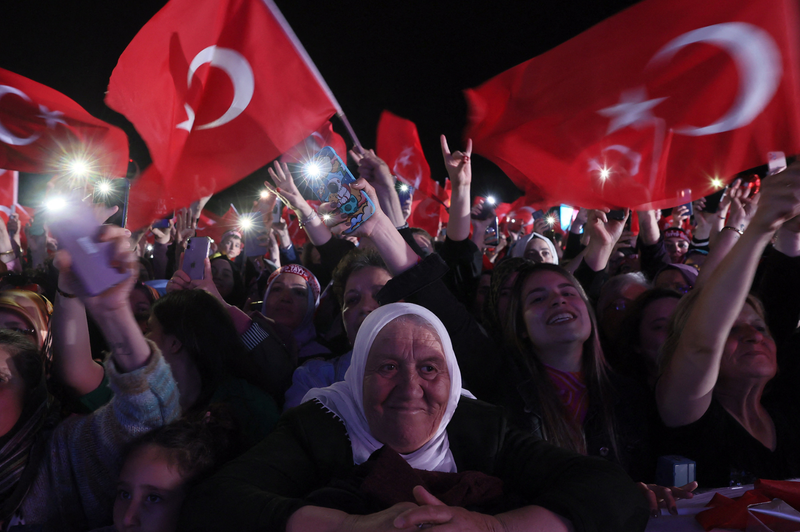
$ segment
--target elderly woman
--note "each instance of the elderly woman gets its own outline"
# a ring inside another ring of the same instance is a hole
[[[458,366],[445,328],[433,314],[415,305],[399,303],[378,308],[365,319],[356,338],[351,365],[343,382],[309,392],[303,405],[286,413],[274,433],[194,490],[184,505],[180,530],[380,530],[413,529],[448,524],[458,530],[530,529],[536,525],[543,530],[642,530],[647,520],[646,502],[622,471],[608,462],[576,455],[509,428],[497,408],[465,397]]]
[[[329,356],[331,351],[316,341],[317,336],[314,324],[314,315],[320,299],[320,285],[313,273],[301,265],[289,264],[278,269],[270,275],[262,307],[262,314],[289,329],[298,345],[298,359],[302,361],[317,356]]]
[[[778,400],[783,387],[771,382],[777,372],[776,345],[766,325],[764,311],[759,301],[748,294],[762,253],[778,229],[780,238],[784,223],[800,215],[800,167],[796,163],[786,171],[764,180],[757,210],[746,230],[740,234],[740,229],[728,226],[722,231],[736,236],[737,242],[701,288],[683,298],[673,317],[661,361],[661,376],[656,387],[657,404],[662,421],[671,428],[666,435],[668,452],[681,454],[696,461],[698,482],[707,487],[726,486],[733,482],[749,483],[754,477],[771,478],[790,478],[800,475],[800,427],[795,375],[787,384],[795,400]]]

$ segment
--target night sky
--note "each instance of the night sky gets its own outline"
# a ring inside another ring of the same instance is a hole
[[[439,133],[447,134],[452,150],[458,147],[466,119],[466,105],[461,91],[474,86],[511,67],[544,52],[635,2],[627,0],[539,2],[528,0],[461,1],[439,0],[397,2],[276,0],[280,8],[339,101],[364,146],[373,147],[379,115],[384,108],[415,122],[434,177],[441,180],[445,174],[438,139]],[[5,0],[0,10],[3,26],[0,35],[0,66],[51,87],[74,99],[94,116],[123,128],[130,138],[131,155],[143,168],[150,162],[146,147],[126,119],[105,106],[102,98],[119,55],[142,26],[166,3],[162,0]],[[475,194],[493,193],[510,202],[518,195],[516,188],[491,162],[474,157]],[[244,206],[265,177],[262,170],[217,195],[208,207],[222,213],[231,201]],[[36,205],[44,179],[25,174],[20,187],[21,204]],[[334,121],[336,131],[345,132]]]

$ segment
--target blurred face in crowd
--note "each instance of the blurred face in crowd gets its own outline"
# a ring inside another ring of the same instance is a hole
[[[414,192],[411,188],[407,193],[400,195],[401,211],[404,218],[406,221],[410,216],[412,207]]]
[[[476,316],[479,316],[482,308],[491,288],[491,276],[488,272],[484,272],[479,279],[473,311]]]
[[[508,277],[502,285],[498,297],[498,316],[501,322],[506,319],[509,303],[510,305],[511,296],[513,288],[519,274],[515,272],[509,275]]]
[[[680,300],[676,297],[665,297],[651,302],[642,311],[642,316],[638,331],[640,340],[639,348],[647,363],[648,368],[653,372],[657,372],[659,352],[667,337],[667,327],[669,320]]]
[[[380,267],[368,266],[351,273],[347,279],[343,297],[342,316],[345,329],[350,345],[354,344],[356,335],[365,317],[379,306],[376,297],[379,290],[392,278],[388,271]]]
[[[553,256],[550,246],[543,240],[537,237],[533,237],[527,245],[525,250],[524,257],[525,259],[533,261],[535,263],[555,263],[557,258]]]
[[[180,509],[185,498],[185,480],[171,459],[169,451],[157,445],[149,444],[136,449],[127,458],[120,474],[113,511],[114,526],[117,532],[174,532],[177,528]]]
[[[415,241],[422,251],[426,254],[430,254],[434,252],[433,244],[426,236],[418,233],[414,233],[413,237]]]
[[[301,276],[290,273],[283,273],[275,279],[266,299],[266,316],[294,330],[301,325],[308,309],[308,287],[306,282]]]
[[[450,378],[442,345],[432,328],[400,318],[386,325],[378,334],[370,350],[366,364],[363,385],[363,408],[373,438],[403,454],[410,453],[420,448],[434,436],[445,413],[450,391]]]
[[[777,373],[776,347],[763,319],[752,306],[746,304],[732,327],[725,345],[721,361],[718,385],[745,381],[749,379],[771,379]]]
[[[664,240],[666,250],[672,263],[680,263],[684,255],[688,252],[689,246],[689,242],[680,237],[669,237]]]
[[[621,327],[628,306],[643,293],[647,290],[647,287],[634,282],[627,283],[617,292],[602,292],[598,301],[599,317],[598,324],[604,336],[609,339],[614,340]]]
[[[234,235],[228,235],[221,241],[220,246],[220,251],[227,256],[230,260],[234,260],[241,253],[242,247],[242,241],[238,236]]]
[[[27,389],[24,381],[18,371],[10,354],[0,347],[0,437],[6,435],[14,426],[21,414],[24,406],[24,400]]]
[[[576,286],[569,280],[556,272],[542,271],[533,274],[524,282],[522,294],[522,309],[528,337],[536,349],[548,349],[560,345],[586,342],[591,334],[592,326],[587,307]]]
[[[150,306],[150,301],[141,289],[133,289],[130,294],[129,298],[129,302],[135,318],[141,329],[143,334],[147,334],[149,330]]]
[[[687,281],[681,272],[675,269],[667,269],[658,274],[654,282],[654,286],[657,288],[661,288],[670,289],[682,294],[687,293],[692,287]]]
[[[228,296],[233,291],[234,285],[234,273],[230,263],[225,260],[215,260],[211,262],[211,269],[213,281],[220,294],[223,298]]]

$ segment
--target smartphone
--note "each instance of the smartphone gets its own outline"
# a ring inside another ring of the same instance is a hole
[[[691,202],[681,205],[687,208],[687,213],[685,213],[689,216],[693,216],[694,215],[693,208],[693,204]]]
[[[720,202],[726,188],[723,188],[710,195],[705,197],[705,205],[702,211],[709,213],[715,213],[718,211]]]
[[[487,227],[485,231],[484,240],[484,245],[491,247],[496,247],[499,243],[498,219],[496,215]]]
[[[152,225],[153,228],[165,229],[170,227],[170,224],[175,215],[174,211],[166,217],[156,221]]]
[[[781,172],[787,168],[787,163],[786,158],[784,152],[768,152],[768,171],[766,175],[769,176],[774,175]]]
[[[625,210],[621,209],[613,209],[615,210],[610,210],[610,211],[607,216],[607,219],[612,220],[621,221],[625,219]]]
[[[275,205],[272,212],[272,219],[273,223],[280,223],[282,219],[283,204],[280,198],[276,198]],[[262,227],[263,225],[263,217],[262,219]]]
[[[35,213],[32,221],[28,231],[31,235],[36,236],[42,236],[45,232],[44,224],[45,218],[45,208],[41,206]]]
[[[476,195],[474,202],[474,206],[481,204],[481,200],[483,200],[480,212],[476,215],[471,217],[477,220],[486,220],[495,214],[495,204],[490,202],[484,198]]]
[[[265,234],[266,230],[265,224],[263,218],[263,214],[260,212],[253,212],[251,215],[251,227],[247,230],[247,234],[245,236],[245,256],[250,257],[263,256],[268,253],[268,248],[259,244],[257,237],[262,234]]]
[[[126,178],[115,178],[117,179],[104,180],[94,183],[93,196],[94,203],[103,204],[108,207],[118,206],[118,211],[105,222],[122,227],[125,227],[127,219],[127,211],[130,185],[130,181]]]
[[[545,218],[545,214],[544,211],[540,210],[536,210],[532,215],[534,221],[537,220]]]
[[[401,205],[406,202],[407,202],[412,198],[414,193],[414,189],[410,186],[396,179],[395,185],[395,189],[398,195],[399,200]]]
[[[184,254],[182,270],[187,273],[192,280],[200,280],[204,279],[204,260],[208,257],[210,248],[210,237],[193,237],[190,238],[188,247]]]
[[[87,294],[95,296],[129,278],[129,272],[121,272],[110,266],[114,253],[114,244],[110,242],[99,242],[98,237],[101,226],[97,221],[91,205],[81,201],[73,195],[62,209],[48,212],[48,228],[58,242],[60,248],[66,249],[71,254],[72,269]]]
[[[338,204],[338,210],[345,215],[348,228],[342,232],[349,235],[374,214],[375,208],[373,201],[367,194],[360,190],[353,190],[348,186],[356,180],[332,147],[325,147],[313,157],[311,161],[304,166],[304,172],[316,196],[323,202],[330,202]]]

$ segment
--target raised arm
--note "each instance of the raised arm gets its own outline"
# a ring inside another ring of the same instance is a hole
[[[382,159],[377,156],[373,150],[363,151],[359,154],[354,150],[350,150],[350,155],[358,165],[359,176],[363,178],[376,190],[373,198],[378,201],[385,215],[391,220],[395,227],[402,227],[406,224],[398,195],[395,189],[395,178],[388,166]]]
[[[440,140],[443,157],[448,176],[452,184],[452,190],[447,235],[451,240],[458,241],[464,240],[469,237],[470,229],[470,190],[472,174],[471,169],[471,162],[472,142],[469,138],[464,152],[458,151],[451,153],[445,136],[441,135]],[[481,240],[480,248],[484,247]]]
[[[746,230],[700,290],[689,312],[686,324],[682,330],[674,353],[669,354],[656,388],[657,405],[663,421],[671,427],[686,425],[702,417],[710,405],[713,390],[717,381],[722,355],[729,333],[743,306],[750,289],[761,254],[780,225],[800,213],[800,165],[795,165],[763,182],[760,205]]]
[[[267,169],[275,185],[265,182],[265,186],[279,197],[287,206],[293,210],[308,236],[310,242],[316,246],[321,246],[332,238],[331,232],[320,217],[301,195],[293,180],[287,164],[282,165],[276,161],[273,168]]]
[[[640,230],[639,237],[644,245],[653,245],[657,243],[660,237],[660,231],[658,226],[657,211],[653,210],[646,211],[638,211]]]

